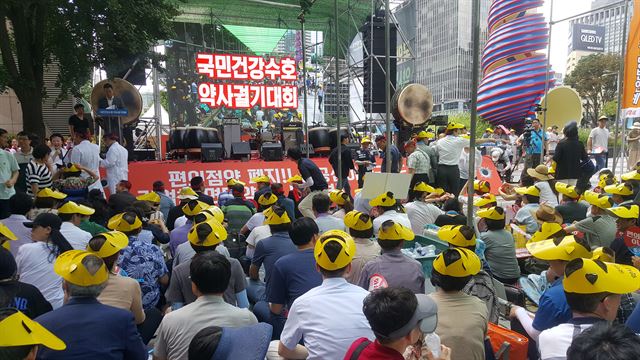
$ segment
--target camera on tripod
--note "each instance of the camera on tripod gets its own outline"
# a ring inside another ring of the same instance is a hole
[[[529,117],[528,117],[526,118],[525,119],[525,127],[523,131],[523,142],[524,146],[528,147],[530,145],[531,135],[532,130],[533,132],[533,127],[532,125],[533,119]]]

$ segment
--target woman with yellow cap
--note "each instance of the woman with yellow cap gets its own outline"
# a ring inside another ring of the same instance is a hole
[[[493,208],[478,210],[477,215],[486,227],[487,231],[481,233],[480,238],[485,244],[484,256],[491,270],[493,277],[505,284],[515,285],[520,275],[520,268],[516,256],[515,245],[513,237],[510,232],[505,230],[505,210],[501,207],[491,207]]]
[[[640,206],[636,204],[628,204],[617,206],[607,209],[607,212],[616,218],[617,236],[609,246],[615,253],[615,259],[617,264],[633,265],[632,258],[633,254],[631,252],[624,239],[625,232],[630,228],[637,225],[640,214]]]
[[[331,214],[332,216],[340,219],[344,219],[345,215],[349,212],[353,210],[353,203],[351,197],[345,191],[336,189],[337,190],[333,190],[329,193],[329,197],[332,203],[336,205],[337,208]]]

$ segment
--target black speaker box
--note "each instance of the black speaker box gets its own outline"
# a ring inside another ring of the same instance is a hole
[[[279,161],[283,160],[283,151],[282,147],[280,143],[264,143],[261,148],[261,156],[263,160],[268,161]]]
[[[231,157],[233,158],[237,158],[246,157],[250,156],[251,150],[251,146],[249,142],[234,142],[236,143],[232,143],[231,150]]]
[[[223,144],[219,143],[201,143],[201,162],[219,162],[223,160],[224,155],[224,151]]]
[[[364,47],[362,56],[366,59],[363,63],[363,71],[364,83],[363,87],[364,99],[364,108],[367,113],[370,108],[370,103],[372,113],[381,113],[386,111],[385,76],[384,65],[385,67],[385,43],[384,36],[385,30],[384,15],[379,17],[377,16],[370,20],[361,27]],[[397,53],[397,32],[396,25],[392,23],[390,30],[390,65],[391,97],[393,97],[396,83],[396,78],[397,60],[395,57]],[[372,32],[371,20],[373,23],[373,30]]]
[[[442,126],[447,126],[448,124],[448,115],[435,115],[434,117],[433,115],[429,124],[429,125]]]
[[[300,149],[302,153],[303,156],[306,156],[307,152],[307,146],[309,149],[309,156],[314,155],[315,153],[314,148],[312,144],[306,144],[304,143],[300,145]]]

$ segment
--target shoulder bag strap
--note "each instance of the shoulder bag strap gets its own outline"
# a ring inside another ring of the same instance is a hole
[[[359,359],[360,355],[365,348],[371,344],[371,341],[367,340],[366,340],[361,343],[358,346],[351,355],[349,359],[350,360],[355,360]]]

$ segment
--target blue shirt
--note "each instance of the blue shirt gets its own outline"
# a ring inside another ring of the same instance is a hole
[[[398,173],[400,172],[399,165],[401,159],[401,155],[398,149],[395,145],[391,144],[390,143],[390,147],[391,161],[391,173]],[[381,156],[382,160],[381,171],[386,173],[386,150],[382,152]]]
[[[148,355],[135,325],[133,315],[130,311],[101,304],[95,298],[79,297],[74,297],[57,310],[45,314],[35,319],[40,324],[64,341],[67,347],[62,351],[54,351],[42,346],[38,348],[37,359],[50,359],[83,360],[87,359],[116,360],[128,359],[135,360],[146,360]]]
[[[569,321],[572,317],[572,312],[568,305],[562,284],[562,278],[558,278],[541,296],[539,302],[539,307],[532,324],[533,328],[539,331],[543,331]]]
[[[295,204],[293,200],[288,198],[283,195],[278,195],[278,197],[277,204],[284,208],[286,211],[292,222],[296,217],[295,214]]]
[[[122,252],[119,265],[126,273],[130,277],[136,279],[140,284],[142,295],[142,304],[145,309],[151,308],[155,306],[160,298],[160,291],[159,278],[168,273],[161,250],[155,245],[145,242],[134,236],[129,236],[129,244]]]
[[[163,214],[164,220],[166,223],[170,209],[175,206],[175,202],[170,198],[163,192],[156,192],[160,197],[159,209],[162,214]]]
[[[542,150],[542,142],[548,138],[546,133],[542,128],[537,131],[531,130],[531,137],[529,142],[529,146],[525,149],[527,154],[541,154]]]
[[[289,310],[294,300],[312,288],[322,284],[322,277],[315,267],[316,263],[313,249],[306,249],[283,256],[275,262],[269,281],[266,285],[266,297],[268,302],[276,304],[286,304]]]
[[[259,267],[264,264],[265,270],[265,277],[264,281],[268,284],[273,267],[277,260],[284,256],[297,251],[296,247],[291,240],[287,232],[277,232],[257,243],[253,258],[252,259],[252,265]]]
[[[302,178],[306,181],[310,177],[313,179],[314,183],[310,188],[311,191],[324,190],[328,188],[327,182],[322,172],[316,164],[311,160],[307,158],[301,158],[297,163],[300,174]]]
[[[179,227],[173,229],[170,233],[170,242],[169,240],[171,254],[174,256],[177,248],[179,245],[188,241],[188,233],[192,226],[192,220],[187,220],[185,224]]]

